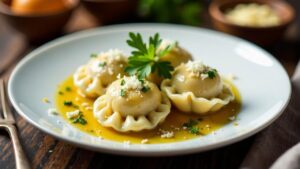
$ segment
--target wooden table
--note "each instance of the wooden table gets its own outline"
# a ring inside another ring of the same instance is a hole
[[[34,127],[14,112],[17,120],[17,126],[19,130],[20,138],[22,144],[28,157],[32,163],[33,168],[57,169],[66,168],[90,169],[103,168],[128,168],[132,169],[137,168],[159,168],[163,169],[176,168],[184,168],[188,169],[197,168],[238,168],[252,144],[257,135],[251,137],[240,142],[219,149],[201,153],[189,155],[172,157],[162,157],[152,158],[119,156],[99,153],[82,149],[61,141],[57,140],[51,136],[44,133]],[[4,69],[0,76],[8,79],[11,71],[19,60],[27,53],[37,47],[29,44],[19,35],[6,25],[0,17],[0,72]],[[279,42],[275,45],[266,49],[271,53],[284,65],[290,76],[292,75],[300,55],[298,29],[291,29],[290,33],[285,41]],[[11,143],[4,131],[0,131],[0,169],[10,169],[15,168],[14,157]],[[68,31],[74,31],[88,27],[96,26],[87,21],[82,28],[78,26],[78,20],[83,17],[90,17],[85,14],[78,12],[76,19],[73,19],[69,25]]]

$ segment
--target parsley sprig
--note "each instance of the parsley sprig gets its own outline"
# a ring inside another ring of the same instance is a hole
[[[167,78],[171,78],[171,73],[174,69],[170,62],[166,61],[161,61],[160,58],[168,53],[169,53],[172,48],[172,45],[167,46],[167,47],[159,52],[157,52],[157,48],[158,48],[162,41],[162,40],[157,32],[154,36],[153,36],[149,38],[149,40],[148,44],[144,43],[144,42],[140,33],[136,33],[130,32],[129,35],[130,40],[127,40],[127,44],[133,48],[136,49],[131,53],[132,55],[128,58],[128,62],[129,66],[126,67],[125,70],[129,75],[137,75],[138,79],[144,79],[151,73],[157,73],[160,77]]]

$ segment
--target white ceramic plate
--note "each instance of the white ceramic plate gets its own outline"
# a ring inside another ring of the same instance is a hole
[[[81,147],[96,151],[128,155],[158,156],[184,154],[208,150],[223,146],[239,141],[256,133],[272,123],[282,112],[288,103],[291,91],[290,82],[287,74],[283,68],[276,59],[264,50],[252,44],[240,39],[220,33],[204,29],[184,26],[163,24],[127,24],[121,25],[109,26],[77,33],[63,37],[46,44],[27,55],[16,67],[9,81],[8,90],[10,99],[17,112],[29,122],[43,131],[57,138],[77,145]],[[136,144],[127,146],[121,143],[105,140],[101,140],[95,137],[82,132],[73,127],[59,117],[49,117],[47,113],[47,109],[54,106],[46,104],[41,101],[42,97],[47,97],[51,100],[54,100],[54,96],[57,85],[74,72],[78,66],[87,62],[91,53],[96,52],[105,51],[111,48],[119,48],[129,53],[130,49],[125,42],[130,31],[140,32],[144,36],[152,35],[158,31],[163,38],[175,40],[179,41],[182,46],[192,53],[195,60],[200,59],[206,63],[216,68],[224,75],[232,73],[239,78],[234,81],[241,94],[243,103],[241,112],[238,116],[238,127],[231,124],[225,126],[214,134],[208,135],[203,137],[176,143],[143,145]]]

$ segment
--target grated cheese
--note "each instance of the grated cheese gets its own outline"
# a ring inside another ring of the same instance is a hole
[[[172,131],[162,131],[161,138],[170,138],[174,137],[174,132]]]
[[[49,116],[58,115],[58,113],[56,109],[55,108],[52,108],[48,109],[48,114]]]
[[[66,115],[68,119],[74,118],[78,116],[80,112],[79,110],[74,110],[76,111],[67,112]]]
[[[128,140],[126,141],[124,141],[123,144],[126,145],[130,145],[132,143]]]
[[[112,68],[110,67],[109,66],[108,71],[109,75],[113,75],[114,73]]]
[[[106,72],[110,74],[111,75],[113,75],[114,71],[112,65],[116,65],[113,63],[121,61],[126,61],[127,59],[123,52],[117,49],[111,49],[106,52],[103,52],[98,55],[99,60],[94,60],[91,64],[91,70],[98,73],[102,73]],[[98,66],[102,64],[104,63],[106,64],[102,66]]]
[[[50,103],[49,99],[46,97],[45,97],[41,100],[45,103]]]
[[[181,82],[184,82],[185,81],[185,77],[182,75],[176,75],[176,79]]]
[[[118,61],[127,60],[127,58],[121,50],[117,49],[109,49],[108,51],[100,54],[101,55],[107,56],[106,57],[109,65],[110,64],[114,62],[114,61]]]
[[[197,76],[206,70],[206,66],[202,63],[203,62],[198,60],[196,61],[188,61],[188,63],[186,63],[186,67],[187,71],[191,72],[193,76],[194,75]]]
[[[117,75],[117,79],[120,79],[121,78],[121,74],[120,73]]]
[[[231,121],[235,120],[235,116],[232,116],[228,118],[230,121]]]
[[[252,3],[248,3],[250,4],[240,4],[236,5],[233,9],[229,9],[225,14],[226,19],[231,22],[235,24],[243,26],[258,27],[262,27],[275,26],[280,24],[280,18],[276,12],[270,6],[262,4]]]
[[[237,77],[233,74],[231,73],[227,75],[228,80],[231,80],[232,81],[237,79]]]
[[[86,102],[85,102],[80,105],[84,107],[86,107],[90,105]]]
[[[201,74],[201,79],[203,80],[209,77],[208,74]]]
[[[90,106],[84,108],[87,110],[93,110],[93,107],[88,107]]]
[[[122,89],[127,90],[141,90],[143,87],[143,85],[140,80],[138,80],[136,76],[133,76],[127,77],[126,76],[124,77],[125,83],[122,87]]]
[[[148,139],[144,139],[140,142],[143,144],[145,144],[149,142],[149,140]]]
[[[99,60],[95,60],[97,61],[92,62],[91,66],[91,70],[98,73],[104,73],[102,72],[106,71],[106,67],[108,66],[98,66],[103,63],[103,62]]]

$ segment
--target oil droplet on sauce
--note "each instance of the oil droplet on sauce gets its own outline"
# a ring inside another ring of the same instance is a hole
[[[217,112],[211,115],[205,116],[186,114],[183,113],[173,107],[170,113],[164,122],[152,130],[146,130],[139,132],[120,133],[112,129],[101,126],[94,117],[92,109],[94,100],[82,97],[76,90],[76,88],[73,83],[73,78],[69,77],[57,87],[58,89],[55,95],[57,109],[61,116],[73,126],[81,130],[97,137],[101,137],[104,139],[120,142],[129,141],[132,143],[136,143],[140,144],[142,140],[147,139],[147,144],[167,143],[174,142],[183,141],[197,137],[201,137],[214,132],[225,125],[232,123],[232,117],[236,117],[240,110],[241,106],[241,97],[236,87],[232,83],[225,81],[231,88],[235,96],[235,100],[230,103]],[[75,124],[66,117],[66,112],[73,111],[79,108],[87,122],[84,126],[79,123]],[[188,122],[192,119],[198,122],[196,127],[198,127],[200,134],[196,135],[191,133],[186,129],[184,129],[183,124]],[[162,131],[174,132],[174,136],[171,138],[161,138]],[[65,106],[63,101],[71,101],[75,106]]]

